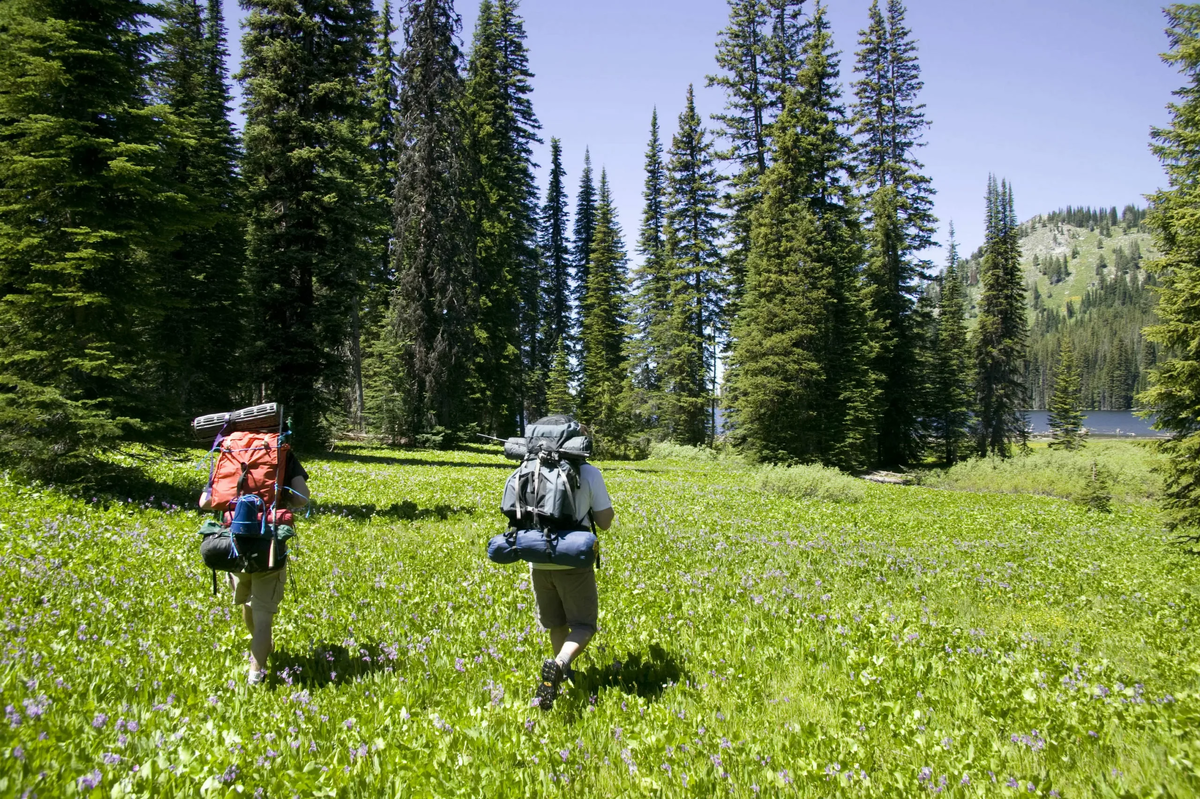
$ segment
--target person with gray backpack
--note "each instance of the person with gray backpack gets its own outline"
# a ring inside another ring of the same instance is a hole
[[[608,530],[616,516],[600,469],[586,461],[591,453],[591,438],[586,428],[568,416],[550,416],[528,425],[525,438],[508,439],[505,448],[506,455],[522,462],[506,483],[501,508],[511,523],[508,530],[489,541],[488,557],[497,563],[529,562],[539,622],[550,634],[553,657],[543,660],[535,698],[541,710],[550,711],[563,681],[571,672],[571,665],[597,632],[598,594],[595,572],[599,551],[594,529]]]

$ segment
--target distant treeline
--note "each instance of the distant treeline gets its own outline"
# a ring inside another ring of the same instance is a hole
[[[1074,207],[1070,206],[1048,214],[1038,216],[1031,220],[1033,224],[1065,224],[1090,230],[1100,229],[1102,235],[1108,235],[1109,230],[1121,225],[1126,233],[1139,230],[1145,219],[1147,211],[1134,205],[1126,205],[1119,215],[1116,207],[1094,209],[1090,207]]]

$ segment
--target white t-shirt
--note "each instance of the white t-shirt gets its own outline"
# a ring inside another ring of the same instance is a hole
[[[579,523],[579,529],[586,529],[590,527],[588,519],[589,511],[595,512],[610,509],[612,505],[603,477],[599,469],[589,463],[583,463],[579,470],[580,484],[574,493],[576,508],[576,518]],[[572,567],[553,564],[531,563],[533,569],[555,570],[564,570]]]

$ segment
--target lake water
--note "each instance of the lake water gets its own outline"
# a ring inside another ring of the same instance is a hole
[[[1153,418],[1139,418],[1134,411],[1084,411],[1084,425],[1093,436],[1146,438],[1164,436],[1163,432],[1152,429]],[[1028,411],[1026,415],[1034,435],[1049,435],[1048,411]]]

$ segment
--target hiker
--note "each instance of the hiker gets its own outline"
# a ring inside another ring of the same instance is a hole
[[[263,683],[267,675],[267,660],[274,649],[272,632],[274,616],[283,597],[287,570],[286,564],[274,570],[253,572],[228,572],[234,605],[241,605],[243,620],[251,635],[248,683],[254,685]],[[286,456],[283,485],[287,488],[280,492],[279,504],[292,510],[308,505],[309,489],[307,483],[308,473],[296,457],[290,453]],[[199,502],[200,509],[212,509],[211,485],[204,490]]]
[[[552,415],[528,424],[524,436],[505,439],[504,456],[521,463],[505,482],[501,510],[510,522],[507,530],[492,537],[487,546],[487,557],[501,566],[523,561],[531,564],[531,578],[541,625],[551,634],[552,656],[543,662],[534,701],[545,711],[551,710],[563,678],[571,675],[571,665],[597,631],[598,595],[594,569],[599,560],[599,543],[594,529],[608,530],[615,516],[604,480],[598,468],[587,463],[594,445],[588,429],[568,415]]]
[[[547,563],[531,563],[531,579],[536,600],[539,624],[550,633],[552,656],[544,661],[536,697],[542,710],[549,710],[557,697],[562,680],[573,675],[571,664],[586,647],[597,630],[598,610],[598,594],[594,565],[574,568]],[[600,469],[589,463],[583,463],[578,468],[579,486],[574,493],[576,520],[580,528],[586,528],[590,518],[600,530],[608,530],[613,521],[615,513]]]

